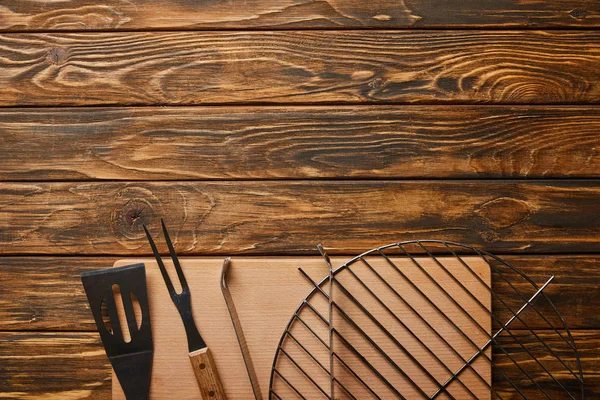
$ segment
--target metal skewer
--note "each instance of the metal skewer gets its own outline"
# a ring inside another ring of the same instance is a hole
[[[229,257],[223,261],[220,283],[221,288],[232,322],[236,336],[243,358],[255,399],[258,400],[262,400],[262,396],[257,376],[253,364],[241,323],[231,294],[227,282],[228,275],[231,263]]]

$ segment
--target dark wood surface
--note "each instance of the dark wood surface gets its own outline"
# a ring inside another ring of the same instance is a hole
[[[0,105],[172,105],[262,103],[492,103],[511,104],[596,103],[600,102],[600,34],[594,31],[298,31],[239,32],[138,32],[116,33],[18,34],[0,35],[0,67],[3,71]]]
[[[3,5],[3,17],[0,21],[0,30],[12,31],[45,30],[57,31],[185,29],[249,29],[294,28],[358,28],[465,27],[598,27],[600,23],[600,6],[596,0],[531,1],[525,0],[480,0],[476,1],[438,0],[374,0],[359,2],[351,0],[257,0],[245,1],[241,7],[238,3],[224,0],[203,2],[201,7],[193,0],[148,1],[140,2],[113,0],[77,0],[54,2],[39,2],[16,0],[4,0]]]
[[[179,253],[186,255],[316,255],[315,244],[322,243],[331,254],[353,255],[383,243],[416,238],[452,239],[501,254],[540,285],[553,273],[557,276],[546,292],[563,314],[580,352],[588,399],[600,397],[600,290],[600,4],[597,0],[361,1],[269,0],[196,2],[189,0],[5,1],[0,4],[0,362],[0,397],[15,399],[110,399],[110,367],[92,322],[78,274],[110,266],[119,257],[151,254],[140,226],[146,222],[157,233],[159,217],[167,217]],[[517,398],[497,371],[493,386],[507,397]],[[555,344],[549,326],[533,321],[538,335]],[[495,358],[509,374],[520,374],[500,353]],[[514,332],[530,344],[537,339],[525,330]],[[536,389],[520,376],[526,394]],[[507,343],[507,348],[518,358],[523,352]],[[537,372],[535,378],[546,381],[548,376]],[[572,354],[560,353],[573,364]]]
[[[0,381],[0,393],[6,398],[18,399],[23,398],[42,398],[50,395],[58,399],[111,399],[111,368],[97,333],[85,332],[0,332],[0,374],[4,377]]]
[[[480,106],[362,106],[326,107],[303,106],[289,107],[229,107],[200,107],[0,109],[0,129],[4,132],[3,145],[0,149],[0,178],[6,181],[77,180],[206,180],[343,178],[348,179],[459,178],[600,178],[600,158],[596,155],[600,144],[600,108],[585,106]]]
[[[168,218],[180,254],[196,255],[261,254],[315,254],[315,244],[322,243],[331,254],[359,254],[367,249],[397,241],[437,237],[473,245],[497,252],[600,252],[600,220],[597,216],[600,182],[596,180],[567,181],[310,181],[176,182],[6,183],[0,185],[0,201],[3,217],[11,222],[0,235],[0,254],[51,254],[80,255],[85,254],[152,255],[142,227],[145,223],[153,234],[160,232],[159,217]]]
[[[600,338],[599,331],[579,330],[573,333],[573,339],[578,345],[585,382],[585,399],[594,399],[600,397],[600,379],[598,372],[600,368],[598,357],[591,354],[597,354],[598,344],[597,342]],[[518,380],[525,395],[532,399],[540,399],[541,392],[534,385],[531,380],[527,379],[507,357],[496,353],[498,364],[507,375],[513,379]],[[493,377],[494,387],[506,398],[516,398],[514,390],[503,377],[494,370]],[[559,349],[565,349],[564,344],[555,334],[548,331],[536,331],[537,335],[543,339],[549,345]],[[526,331],[516,331],[515,334],[519,336],[520,341],[533,350],[539,340]],[[551,388],[559,388],[551,380],[550,376],[540,368],[531,375],[534,380],[547,384]],[[512,339],[502,338],[503,344],[509,352],[522,355],[524,350],[519,350],[518,346],[511,343]],[[572,351],[559,352],[564,361],[572,365],[575,361]],[[547,391],[552,399],[561,399],[566,397],[563,391],[551,389]],[[568,384],[576,381],[572,379],[564,380],[565,374],[558,377],[575,395],[578,388]],[[579,390],[580,395],[574,398],[581,398],[581,391]],[[526,357],[522,357],[519,361],[523,361]]]

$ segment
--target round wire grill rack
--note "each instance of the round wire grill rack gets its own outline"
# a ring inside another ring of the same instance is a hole
[[[462,244],[438,240],[413,240],[379,247],[366,252],[335,268],[322,248],[318,246],[330,273],[317,283],[301,269],[299,270],[313,287],[287,324],[276,351],[271,372],[269,398],[334,399],[392,398],[409,399],[452,399],[511,398],[584,399],[583,375],[578,352],[566,322],[545,292],[552,285],[553,275],[544,282],[536,283],[511,264],[487,252]]]

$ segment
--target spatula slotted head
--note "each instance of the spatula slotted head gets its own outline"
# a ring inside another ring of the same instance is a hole
[[[108,357],[124,391],[127,399],[147,399],[149,389],[152,364],[153,348],[145,269],[145,265],[141,263],[115,268],[111,268],[81,273],[81,278],[95,321]],[[115,285],[118,286],[127,323],[127,327],[122,327],[118,317],[118,309],[115,300]],[[136,318],[134,306],[134,299],[138,303],[142,314]],[[103,319],[103,307],[105,307],[110,322],[109,326]],[[128,329],[129,333],[129,341],[125,340],[123,329]]]

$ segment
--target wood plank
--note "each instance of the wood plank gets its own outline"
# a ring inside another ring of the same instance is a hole
[[[1,257],[0,262],[0,293],[3,293],[0,303],[0,330],[46,330],[91,331],[95,328],[79,276],[81,272],[111,267],[116,258],[108,257]],[[512,263],[538,284],[545,282],[551,274],[556,275],[555,281],[546,288],[545,292],[564,317],[568,327],[576,329],[600,329],[600,315],[597,311],[600,306],[600,293],[596,290],[600,283],[600,256],[579,256],[555,255],[521,256],[507,255],[502,258]],[[494,284],[494,289],[505,299],[514,297],[505,285]],[[548,328],[544,322],[535,317],[527,320],[533,328]],[[543,303],[537,302],[536,306],[546,316],[552,316],[552,310]],[[498,299],[494,297],[493,310],[505,309]],[[344,256],[333,257],[334,262],[343,262],[350,257]],[[503,312],[498,315],[502,320],[508,320],[510,314]],[[517,309],[522,305],[509,302],[510,307]],[[304,283],[303,279],[298,275],[298,283]],[[215,262],[219,264],[222,258],[215,258]],[[297,257],[300,266],[303,258]],[[507,276],[513,283],[515,277]],[[552,323],[556,323],[556,318],[550,318]]]
[[[525,177],[529,178],[600,177],[600,158],[596,150],[600,145],[600,107],[557,107],[535,106],[514,107],[424,106],[348,106],[332,108],[299,106],[295,107],[227,107],[117,108],[0,109],[0,136],[4,145],[0,149],[0,179],[24,181],[71,180],[280,179],[351,178],[438,178]]]
[[[376,103],[444,102],[449,103],[598,103],[600,99],[600,33],[592,31],[571,32],[509,31],[280,31],[272,32],[153,32],[50,34],[0,34],[0,88],[0,106],[38,105],[90,105],[270,103]]]
[[[0,332],[0,398],[21,399],[67,399],[72,400],[89,399],[111,400],[110,364],[107,358],[97,333],[76,333]]]
[[[22,399],[40,399],[55,396],[61,398],[84,399],[90,398],[99,399],[110,399],[110,367],[102,348],[97,333],[70,333],[0,332],[0,375],[9,378],[0,380],[0,392],[10,394],[11,398]],[[597,356],[597,350],[600,345],[600,330],[582,330],[573,332],[575,342],[580,352],[585,382],[586,398],[594,398],[600,395],[600,361]],[[494,387],[505,394],[508,389],[507,384],[495,375]],[[520,386],[531,387],[525,377],[518,380]],[[43,358],[44,362],[32,363],[31,359],[37,357]],[[509,373],[517,368],[506,364]],[[524,335],[524,340],[531,340],[531,336]],[[50,359],[52,368],[47,368],[50,363],[45,360]],[[541,379],[545,379],[542,375],[538,374]]]
[[[0,21],[0,30],[10,31],[29,30],[118,30],[179,29],[316,28],[370,28],[448,27],[600,27],[600,7],[595,0],[536,1],[512,0],[501,1],[481,0],[476,2],[433,0],[407,0],[403,1],[377,0],[359,3],[348,0],[333,1],[299,0],[261,0],[245,1],[243,6],[223,0],[204,3],[200,6],[191,0],[173,0],[166,2],[104,0],[100,1],[87,0],[52,2],[37,2],[13,0],[5,0],[1,9],[3,17]]]
[[[600,250],[600,220],[597,215],[600,192],[600,181],[571,181],[322,181],[308,182],[298,181],[83,183],[75,182],[53,183],[0,183],[0,220],[5,221],[0,234],[0,255],[48,254],[97,255],[105,254],[131,256],[152,254],[141,225],[147,223],[152,233],[159,232],[159,217],[165,218],[170,225],[178,252],[189,255],[276,254],[316,254],[315,246],[321,242],[331,254],[356,254],[386,243],[415,239],[444,239],[472,245],[497,253],[570,252],[592,252]]]

